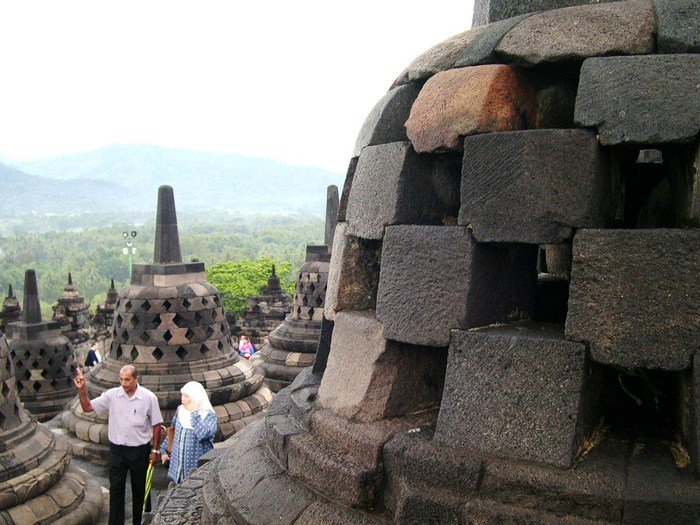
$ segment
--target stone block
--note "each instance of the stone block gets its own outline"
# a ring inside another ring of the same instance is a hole
[[[693,365],[691,369],[683,372],[680,377],[679,385],[679,434],[683,443],[689,452],[691,463],[694,467],[697,476],[700,477],[700,352],[696,352],[693,359]]]
[[[580,126],[597,128],[600,142],[606,146],[622,144],[657,144],[693,141],[700,130],[700,55],[656,55],[621,57],[598,57],[585,60],[581,69],[575,112],[575,120]]]
[[[423,84],[416,82],[393,88],[378,101],[365,120],[357,138],[353,153],[353,157],[359,156],[363,148],[367,146],[397,142],[407,141],[405,123],[408,118],[411,108]]]
[[[475,1],[472,26],[477,26],[531,12],[553,10],[572,6],[589,4],[598,2],[591,0],[480,0]]]
[[[520,64],[533,65],[563,61],[579,61],[592,56],[617,55],[637,55],[653,53],[655,49],[655,21],[651,0],[628,0],[609,3],[577,6],[537,13],[522,21],[508,32],[494,50],[509,62],[513,61]]]
[[[377,320],[384,325],[384,338],[415,344],[442,347],[448,346],[451,329],[464,329],[501,322],[516,321],[532,313],[537,274],[536,269],[537,247],[532,245],[476,243],[465,226],[392,226],[387,228],[384,240],[377,301]],[[420,306],[408,308],[409,303]]]
[[[690,468],[680,469],[675,464],[667,444],[653,443],[642,447],[636,447],[631,460],[625,494],[625,504],[622,521],[623,525],[640,524],[660,524],[700,523],[700,483]]]
[[[468,47],[488,29],[487,27],[477,27],[456,35],[434,46],[413,60],[409,65],[399,76],[395,82],[395,85],[400,85],[419,80],[424,80],[438,73],[452,68],[457,60],[462,54],[464,49]]]
[[[574,238],[572,272],[566,326],[566,338],[588,343],[592,360],[605,364],[634,368],[638,367],[667,370],[681,370],[689,368],[700,334],[700,230],[659,229],[655,230],[580,230]]]
[[[417,155],[408,142],[399,142],[363,148],[354,176],[346,213],[347,228],[346,234],[362,238],[379,240],[384,236],[384,226],[395,224],[441,224],[457,215],[459,204],[460,159],[454,156],[426,155]]]
[[[578,462],[574,469],[567,470],[505,460],[492,460],[486,461],[479,493],[481,497],[502,504],[523,508],[530,508],[561,516],[574,516],[597,523],[608,522],[618,523],[623,510],[624,493],[632,445],[624,440],[607,437]]]
[[[657,53],[700,53],[700,4],[695,0],[654,0],[657,22]]]
[[[320,338],[318,348],[314,359],[312,373],[318,377],[322,377],[326,369],[328,357],[330,352],[334,322],[324,317],[322,321]]]
[[[373,312],[339,312],[336,318],[328,363],[319,391],[319,404],[343,417],[360,421],[371,421],[404,415],[439,404],[444,376],[445,351],[388,341],[382,335],[383,327],[375,318]]]
[[[587,227],[604,227],[613,217],[613,207],[611,192],[612,183],[609,164],[593,133],[587,130],[550,129],[488,134],[466,137],[464,141],[464,155],[462,171],[461,202],[458,224],[471,226],[475,240],[482,242],[514,242],[538,244],[556,244],[572,238],[575,229]]]
[[[449,70],[435,75],[428,80],[415,101],[406,125],[408,137],[417,152],[450,151],[461,151],[463,147],[463,136],[473,134],[526,129],[532,127],[537,117],[537,84],[534,76],[507,65],[484,65]]]
[[[521,22],[531,15],[527,14],[498,21],[482,26],[477,27],[480,31],[474,39],[467,43],[456,62],[454,67],[464,67],[497,63],[501,61],[495,52],[495,48],[507,33]]]
[[[700,227],[700,138],[693,145],[671,146],[664,148],[663,155],[664,170],[668,175],[671,197],[674,201],[674,214],[675,223],[678,227],[695,228]]]
[[[512,459],[544,463],[565,468],[571,466],[584,439],[592,429],[593,414],[597,407],[597,392],[588,376],[585,345],[564,340],[562,331],[547,324],[527,324],[454,332],[450,343],[444,392],[435,435],[437,442],[478,451],[484,454]]]
[[[379,278],[379,273],[381,253],[381,241],[374,241],[346,235],[347,228],[345,223],[341,223],[336,227],[325,300],[325,317],[330,320],[334,320],[337,311],[348,310],[374,310],[376,306],[376,295]]]
[[[340,198],[338,213],[338,218],[337,216],[338,223],[345,222],[346,218],[347,202],[349,198],[353,180],[359,157],[352,157],[348,166],[345,179]]]
[[[294,521],[294,525],[316,525],[320,524],[327,525],[384,525],[384,521],[369,514],[354,512],[343,506],[323,501],[316,501],[306,508],[302,514]]]

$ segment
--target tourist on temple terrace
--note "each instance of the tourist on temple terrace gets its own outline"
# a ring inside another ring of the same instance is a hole
[[[168,476],[174,483],[179,483],[186,479],[192,469],[197,467],[199,458],[213,448],[214,437],[217,430],[217,418],[204,387],[198,382],[190,381],[181,388],[181,404],[178,408],[173,418],[171,428],[174,428],[173,438],[164,440],[160,451],[163,464],[169,461]],[[173,448],[168,451],[169,442]]]
[[[149,463],[156,461],[158,452],[157,447],[160,442],[160,428],[163,421],[157,398],[151,391],[138,384],[139,373],[133,365],[126,365],[120,369],[119,378],[120,386],[107,390],[92,401],[88,398],[85,385],[86,380],[79,369],[74,383],[78,390],[82,411],[103,413],[109,411],[108,428],[108,437],[110,444],[110,502],[109,525],[123,525],[127,471],[131,478],[133,525],[140,525],[143,509],[146,475]],[[146,506],[146,510],[150,510],[150,501]]]

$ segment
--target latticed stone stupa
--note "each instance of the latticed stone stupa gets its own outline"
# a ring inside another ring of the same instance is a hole
[[[98,482],[82,471],[71,466],[67,444],[48,430],[24,410],[17,394],[14,368],[5,338],[0,334],[0,444],[0,522],[4,524],[39,524],[84,525],[97,523],[103,506],[102,490]]]
[[[31,268],[25,271],[24,294],[24,307],[23,320],[8,324],[6,332],[16,372],[18,392],[25,408],[29,411],[40,421],[45,421],[59,414],[75,395],[72,378],[77,370],[72,345],[62,332],[59,324],[54,321],[43,321],[41,315],[36,273]]]
[[[12,284],[9,284],[7,296],[4,299],[0,311],[0,332],[4,333],[8,323],[21,320],[22,314],[21,306],[18,299],[14,294]]]
[[[325,316],[334,320],[326,366],[305,373],[275,398],[263,423],[247,428],[224,453],[168,494],[155,515],[155,523],[369,523],[546,523],[647,524],[700,522],[700,184],[700,6],[697,1],[637,0],[596,3],[572,0],[476,0],[475,27],[432,48],[409,65],[370,114],[360,133],[348,177],[333,249]],[[187,515],[175,512],[189,493]]]
[[[291,298],[281,287],[280,280],[273,264],[267,286],[262,289],[259,295],[250,297],[248,305],[238,321],[237,326],[240,332],[247,335],[256,348],[262,348],[265,338],[284,321],[286,317],[291,311]]]
[[[58,322],[64,335],[68,338],[72,345],[78,361],[84,360],[88,346],[88,339],[90,338],[89,311],[90,304],[85,302],[84,298],[79,295],[73,282],[71,272],[68,275],[68,281],[61,296],[57,299],[57,303],[53,308],[54,311],[53,320]]]
[[[273,394],[263,386],[263,376],[246,361],[241,360],[233,347],[219,291],[206,280],[204,264],[200,262],[182,263],[173,190],[168,185],[159,188],[154,264],[133,264],[131,285],[120,292],[114,319],[111,347],[105,358],[87,377],[87,388],[90,399],[119,384],[119,371],[125,364],[134,364],[140,373],[140,384],[157,394],[164,420],[169,421],[180,402],[180,388],[189,381],[198,381],[206,388],[217,415],[221,437],[228,437],[258,417],[267,406]],[[107,420],[94,413],[83,414],[76,397],[71,409],[62,415],[63,425],[83,442],[73,446],[75,452],[90,457],[104,458],[108,455]]]
[[[320,339],[328,278],[328,271],[333,237],[339,203],[337,186],[332,185],[327,188],[327,201],[324,245],[307,245],[306,261],[299,269],[291,313],[284,322],[269,334],[270,344],[263,347],[250,361],[264,371],[266,384],[274,393],[289,385],[303,369],[313,364]]]

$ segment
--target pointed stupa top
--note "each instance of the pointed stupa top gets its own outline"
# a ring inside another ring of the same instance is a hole
[[[155,244],[154,255],[154,264],[178,263],[182,262],[180,247],[173,188],[167,185],[159,186],[158,195]]]
[[[24,292],[24,315],[23,319],[26,324],[38,323],[42,322],[36,274],[34,269],[28,269],[25,271]]]
[[[70,271],[68,274],[68,285],[72,285],[73,284],[72,279],[72,275]]]
[[[12,284],[9,284],[8,291],[8,296],[6,297],[14,297],[13,291],[13,287]]]
[[[109,289],[110,291],[115,290],[114,278],[113,280],[113,278],[111,280],[110,289]]]

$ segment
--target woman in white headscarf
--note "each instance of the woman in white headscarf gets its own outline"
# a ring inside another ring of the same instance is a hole
[[[168,440],[166,439],[161,446],[161,456],[163,464],[170,459],[168,475],[171,480],[176,483],[182,482],[193,468],[197,467],[198,461],[201,456],[213,448],[213,443],[217,428],[217,418],[204,387],[198,382],[192,381],[185,384],[181,390],[181,404],[178,408],[172,421],[172,425],[175,430],[173,439],[171,452],[167,451]]]

